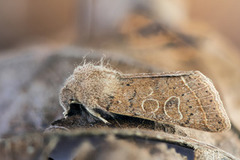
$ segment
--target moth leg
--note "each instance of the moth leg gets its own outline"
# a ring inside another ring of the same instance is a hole
[[[106,110],[107,109],[101,108],[101,110],[103,110],[105,114],[109,115],[109,117],[110,115],[112,119],[113,117],[113,119],[117,124],[120,128],[121,127],[120,123],[117,121],[114,115]]]
[[[167,133],[174,134],[175,134],[186,137],[187,135],[187,133],[182,129],[181,128],[181,127],[173,125],[168,124],[164,124],[157,122],[155,122],[155,130],[160,130]]]
[[[67,118],[68,111],[66,109],[63,113],[65,119],[66,118]]]
[[[93,110],[88,108],[87,106],[86,109],[91,115],[92,115],[96,117],[102,121],[106,124],[110,124],[107,120],[102,117],[101,116],[101,115]]]
[[[92,109],[91,109],[87,107],[84,108],[92,115],[96,117],[102,121],[106,124],[110,123],[105,119],[102,117],[101,116],[101,115]],[[75,103],[78,104],[80,103],[76,100],[72,99],[71,98],[69,103],[71,104]],[[102,109],[101,106],[100,108]],[[66,112],[68,112],[67,110]]]
[[[97,108],[101,110],[101,112],[102,110],[104,114],[108,115],[116,122],[119,127],[121,127],[120,123],[117,121],[114,115],[106,110],[105,108],[101,107],[97,104]]]
[[[155,130],[160,130],[164,132],[173,134],[176,133],[176,130],[174,125],[165,124],[157,122],[155,122]]]

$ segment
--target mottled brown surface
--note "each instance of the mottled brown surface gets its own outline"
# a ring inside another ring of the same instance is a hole
[[[215,147],[195,140],[187,137],[180,137],[175,135],[152,131],[150,130],[139,130],[139,131],[127,129],[92,129],[88,130],[75,131],[71,133],[58,135],[58,143],[52,151],[50,155],[51,158],[56,159],[68,158],[69,156],[73,157],[77,157],[80,159],[96,159],[96,157],[103,159],[114,156],[117,158],[122,158],[125,156],[129,156],[129,159],[131,159],[147,157],[147,159],[154,159],[160,157],[164,159],[173,158],[170,153],[171,153],[177,157],[183,157],[189,159],[199,158],[206,159],[210,157],[215,157],[223,158],[227,160],[232,160],[236,158],[222,150]],[[68,149],[64,149],[61,145],[65,145]]]
[[[111,160],[113,159],[118,160],[127,159],[132,160],[136,159],[141,160],[150,160],[159,159],[176,160],[174,159],[183,160],[187,160],[187,156],[181,155],[182,154],[176,152],[175,148],[171,148],[166,144],[162,143],[156,144],[150,147],[150,146],[146,147],[149,149],[142,148],[144,147],[138,147],[130,142],[127,141],[122,139],[119,139],[113,136],[110,136],[106,138],[106,142],[99,145],[97,147],[87,141],[83,142],[79,147],[78,145],[78,149],[73,157],[74,160],[80,160],[87,159],[92,160],[96,159],[107,160]]]
[[[118,92],[109,108],[110,112],[139,117],[157,121],[160,122],[172,124],[176,124],[187,127],[214,132],[230,129],[230,123],[217,91],[208,79],[199,72],[178,72],[176,73],[154,74],[148,74],[140,76],[134,75],[128,75],[127,78],[120,78],[120,82],[121,86]]]
[[[5,140],[0,140],[1,158],[5,160],[24,159],[48,159],[46,158],[53,159],[62,160],[75,158],[79,160],[90,159],[96,159],[96,157],[101,160],[107,159],[112,157],[121,158],[128,157],[128,159],[132,160],[136,158],[151,159],[159,158],[168,159],[176,159],[176,157],[186,159],[206,159],[210,157],[214,157],[223,158],[227,160],[232,160],[236,159],[231,155],[215,147],[195,140],[187,137],[180,137],[175,135],[157,132],[150,130],[139,130],[139,131],[127,129],[98,129],[81,130],[69,133],[47,134],[43,135],[38,133],[27,134],[23,136],[15,137]]]
[[[0,142],[0,158],[3,160],[46,160],[47,158],[58,141],[56,137],[43,137],[42,134],[38,133],[29,133],[23,136],[13,137],[9,139],[1,139]]]

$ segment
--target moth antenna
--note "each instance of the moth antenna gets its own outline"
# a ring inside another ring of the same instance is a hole
[[[86,54],[83,58],[83,66],[86,65],[86,56],[87,56]]]
[[[104,53],[100,60],[100,66],[103,67],[104,66],[104,62],[106,58],[106,55]]]
[[[105,61],[107,62],[106,63],[105,66],[111,69],[112,69],[110,63],[110,59],[109,59]]]

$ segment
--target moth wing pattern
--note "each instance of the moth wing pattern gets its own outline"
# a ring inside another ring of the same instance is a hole
[[[119,78],[121,87],[119,87],[117,93],[112,100],[107,106],[106,110],[110,112],[125,115],[146,119],[163,123],[183,126],[206,131],[215,132],[220,132],[229,129],[231,125],[222,103],[220,97],[211,80],[198,71],[189,71],[187,72],[172,72],[155,74],[151,73],[137,74],[124,74]]]

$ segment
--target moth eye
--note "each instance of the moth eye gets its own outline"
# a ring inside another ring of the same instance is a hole
[[[74,99],[69,99],[68,102],[70,105],[71,103],[73,100]]]

